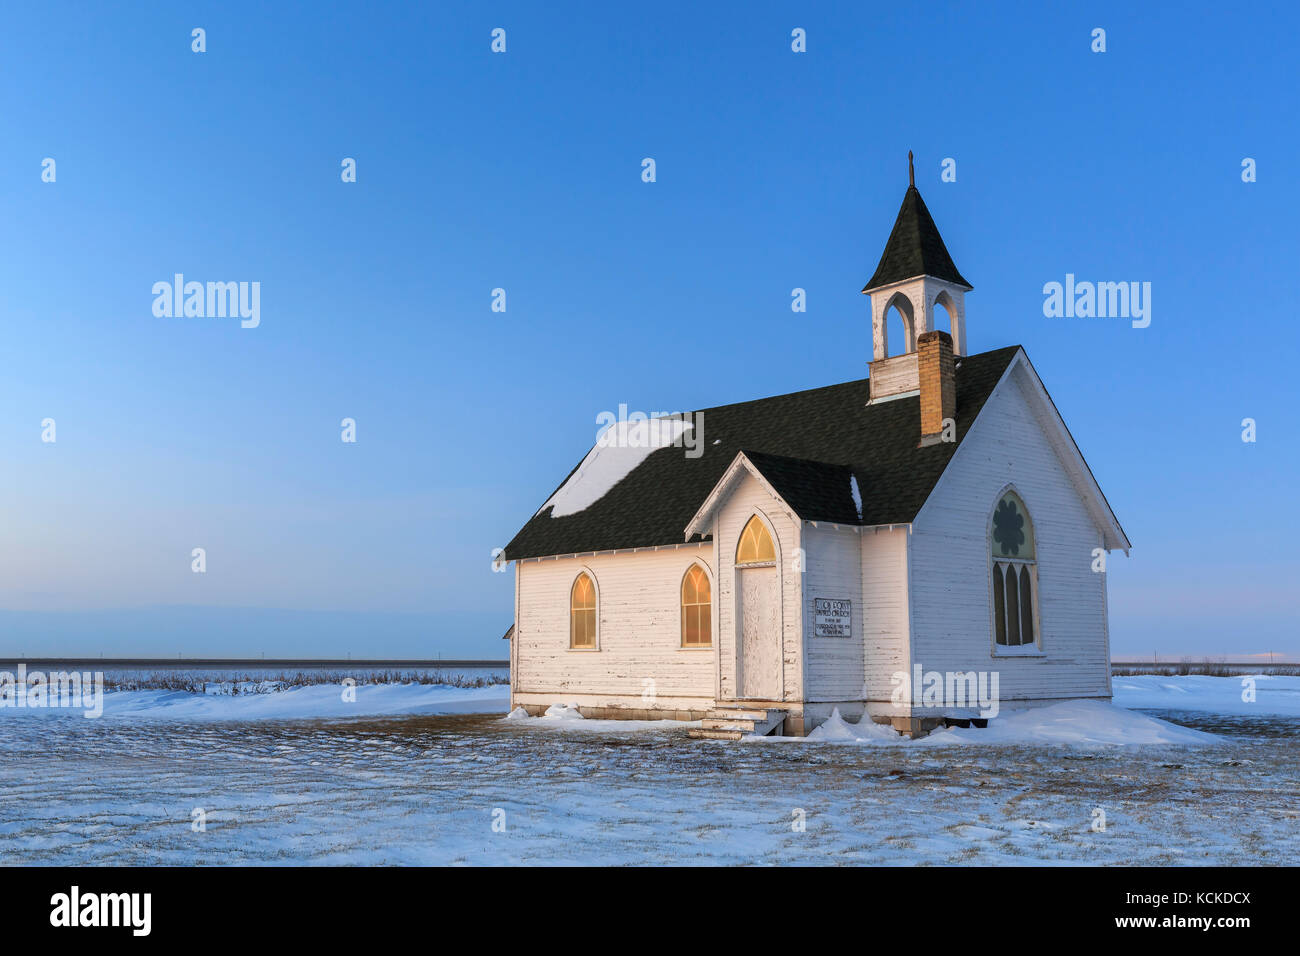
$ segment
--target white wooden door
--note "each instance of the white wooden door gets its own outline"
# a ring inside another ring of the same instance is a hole
[[[740,696],[747,698],[777,700],[781,695],[781,669],[779,580],[778,569],[774,567],[742,568],[740,576],[741,663]]]

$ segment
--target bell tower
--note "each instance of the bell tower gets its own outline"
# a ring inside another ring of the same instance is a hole
[[[915,184],[912,151],[908,151],[909,185],[876,271],[861,291],[871,298],[873,358],[870,372],[872,398],[918,389],[917,344],[919,337],[935,330],[934,317],[937,304],[943,306],[950,319],[953,353],[958,357],[966,354],[964,295],[973,288],[958,271]],[[893,343],[895,355],[890,357],[887,316],[892,307],[902,317],[903,341]]]

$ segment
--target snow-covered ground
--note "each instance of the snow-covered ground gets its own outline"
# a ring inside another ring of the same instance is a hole
[[[267,692],[249,690],[239,694],[209,692],[204,694],[167,690],[108,691],[104,694],[102,720],[124,719],[178,721],[231,721],[277,719],[337,718],[396,715],[505,712],[509,703],[509,685],[469,688],[422,684],[393,684],[359,685],[349,689],[329,684],[291,687]],[[0,709],[0,733],[6,719],[29,717],[62,717],[70,712],[56,709],[11,707]]]
[[[1300,717],[1300,676],[1270,676],[1261,674],[1232,677],[1144,675],[1112,678],[1114,701],[1123,707],[1148,709],[1194,711],[1251,716],[1279,716]]]
[[[914,741],[900,735],[888,727],[873,723],[868,718],[856,723],[844,721],[837,712],[826,722],[812,731],[807,739],[814,742],[861,743],[931,747],[954,745],[1040,745],[1063,744],[1082,746],[1165,744],[1197,745],[1222,743],[1219,736],[1175,724],[1098,701],[1068,701],[1045,707],[1009,712],[991,721],[986,728],[942,728]]]
[[[505,717],[506,688],[360,687],[350,706],[335,687],[304,687],[269,695],[217,696],[131,690],[109,698],[103,719],[87,720],[77,712],[0,710],[0,860],[34,863],[230,864],[235,863],[768,863],[967,863],[1297,864],[1300,858],[1300,721],[1289,708],[1300,679],[1259,679],[1255,705],[1242,702],[1239,678],[1116,678],[1117,701],[1156,715],[1093,704],[1067,704],[1024,714],[1006,713],[984,730],[949,730],[918,741],[901,741],[888,730],[839,721],[807,741],[752,740],[741,745],[689,740],[681,724],[583,721],[558,702],[551,717]]]
[[[550,706],[543,715],[531,718],[523,708],[516,708],[502,719],[513,722],[516,727],[546,728],[566,731],[631,733],[661,730],[678,730],[698,726],[700,722],[681,722],[674,720],[644,720],[632,721],[583,718],[577,705],[557,703]]]

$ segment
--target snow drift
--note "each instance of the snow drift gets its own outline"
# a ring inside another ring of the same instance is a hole
[[[914,742],[885,725],[874,724],[867,716],[856,724],[845,721],[836,709],[827,721],[813,730],[805,739],[816,742],[929,746],[972,744],[1012,745],[1023,744],[1059,744],[1088,746],[1167,744],[1178,745],[1200,745],[1218,743],[1223,738],[1134,712],[1100,701],[1080,700],[1009,712],[989,721],[987,728],[941,728]]]
[[[1300,716],[1300,677],[1244,674],[1235,677],[1142,675],[1130,677],[1115,677],[1112,682],[1115,703],[1128,708],[1183,710],[1250,716]]]

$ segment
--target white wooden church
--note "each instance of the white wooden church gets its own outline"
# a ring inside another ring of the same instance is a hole
[[[504,556],[516,565],[515,606],[510,648],[512,705],[538,715],[554,704],[576,704],[585,717],[702,720],[694,735],[734,738],[746,732],[804,735],[838,709],[846,719],[870,718],[916,735],[944,722],[981,721],[972,707],[900,692],[900,675],[996,673],[1000,712],[1067,699],[1111,697],[1106,582],[1098,557],[1130,543],[1022,347],[967,354],[965,296],[973,287],[960,275],[914,182],[908,189],[878,266],[863,290],[871,299],[873,354],[867,379],[702,410],[665,425],[651,447],[612,427],[509,544]],[[886,319],[897,313],[904,339],[890,355]],[[701,433],[694,449],[680,442],[684,428]],[[952,332],[934,328],[940,305]]]

